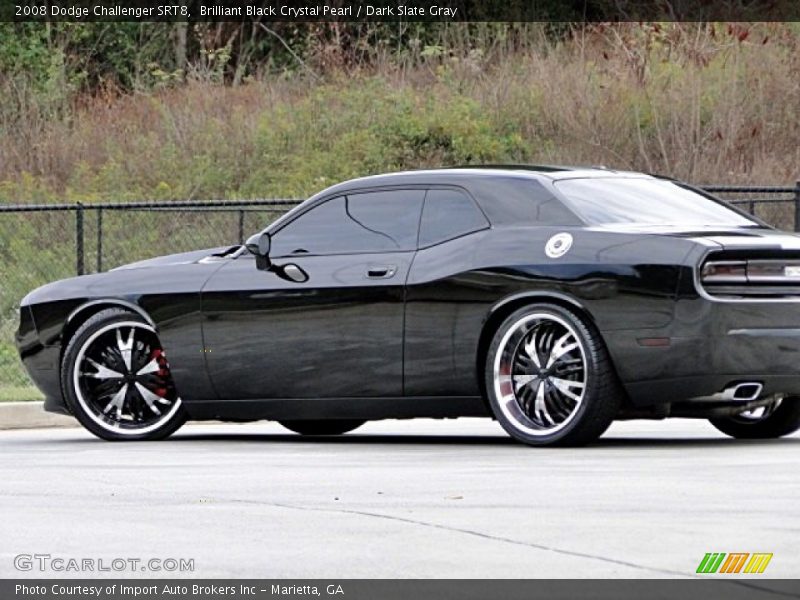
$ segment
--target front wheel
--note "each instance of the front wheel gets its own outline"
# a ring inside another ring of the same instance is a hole
[[[592,326],[570,310],[552,304],[536,304],[519,309],[508,317],[497,330],[487,354],[485,369],[486,388],[491,408],[500,425],[515,439],[532,446],[581,445],[594,441],[608,428],[618,411],[621,401],[621,390],[602,339]]]
[[[329,419],[325,420],[300,420],[280,421],[281,425],[289,430],[302,435],[313,436],[321,436],[340,435],[351,431],[363,425],[365,421],[361,420],[339,419]]]
[[[98,437],[108,440],[148,440],[163,439],[178,429],[186,421],[187,416],[174,385],[165,353],[153,327],[138,315],[121,309],[106,309],[92,316],[78,329],[65,350],[61,368],[62,387],[68,407],[83,426]]]
[[[710,419],[710,423],[720,431],[732,437],[740,439],[773,439],[788,435],[800,429],[800,397],[788,397],[776,401],[769,405],[746,411],[732,417]]]

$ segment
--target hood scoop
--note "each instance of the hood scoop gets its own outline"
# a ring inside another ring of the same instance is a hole
[[[221,260],[238,257],[244,250],[246,246],[240,245],[235,245],[218,252],[213,253],[199,260],[198,263],[204,264],[217,262]]]

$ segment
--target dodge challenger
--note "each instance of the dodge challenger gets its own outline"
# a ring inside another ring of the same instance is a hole
[[[45,410],[72,415],[89,431],[106,440],[153,440],[168,436],[189,419],[274,420],[303,435],[342,435],[369,420],[420,417],[492,416],[516,440],[534,446],[586,444],[598,438],[615,419],[684,417],[707,419],[719,430],[736,438],[774,438],[800,428],[800,237],[779,231],[700,190],[673,179],[601,168],[490,166],[417,171],[371,176],[341,183],[318,193],[252,236],[245,245],[175,254],[44,285],[21,301],[18,349],[31,378],[46,396]]]

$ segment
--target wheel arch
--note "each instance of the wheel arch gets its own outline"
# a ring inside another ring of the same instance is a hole
[[[487,354],[493,337],[504,320],[516,310],[529,305],[539,303],[546,303],[558,305],[575,313],[596,328],[595,321],[591,313],[584,305],[574,298],[568,295],[555,292],[539,291],[514,294],[502,299],[493,305],[486,315],[479,338],[476,356],[475,372],[483,399],[488,408],[488,398],[483,373]]]
[[[120,308],[129,310],[136,313],[155,329],[157,329],[155,323],[148,313],[138,305],[126,300],[115,298],[106,298],[104,299],[98,299],[87,302],[74,309],[68,316],[62,329],[61,342],[61,356],[62,356],[72,337],[80,326],[97,313],[110,308]]]

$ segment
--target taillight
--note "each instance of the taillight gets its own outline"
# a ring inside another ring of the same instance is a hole
[[[767,286],[787,287],[800,285],[800,259],[796,258],[785,259],[773,258],[764,259],[730,260],[712,260],[705,263],[702,267],[700,275],[701,283],[717,289],[733,286],[745,286],[754,293],[766,292]]]
[[[796,282],[800,281],[800,261],[770,260],[751,260],[747,262],[747,275],[748,281],[755,282],[770,282],[774,283],[791,282]]]
[[[716,261],[714,262],[707,262],[703,267],[701,274],[701,280],[705,283],[747,283],[747,261]]]

